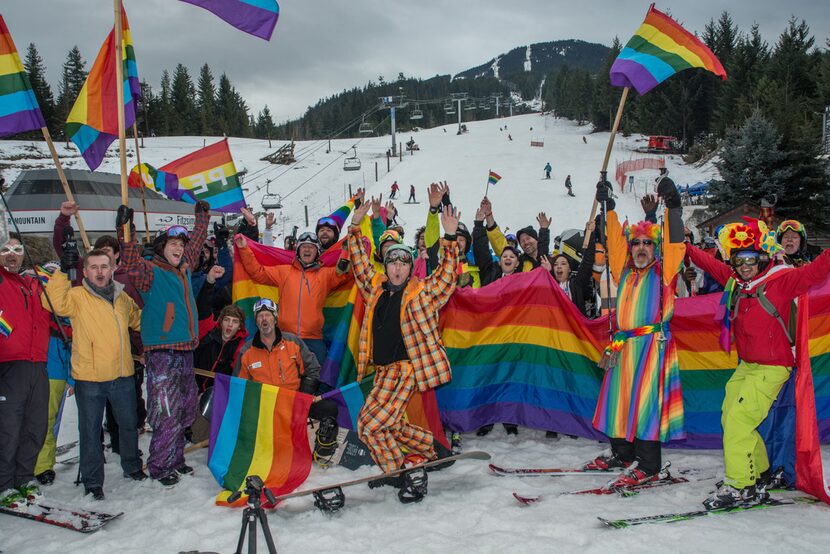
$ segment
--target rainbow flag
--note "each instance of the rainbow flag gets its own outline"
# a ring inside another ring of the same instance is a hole
[[[13,328],[9,322],[3,317],[3,310],[0,310],[0,334],[4,337],[8,338],[13,330]]]
[[[691,68],[703,68],[726,80],[726,73],[720,62],[708,47],[667,15],[655,9],[652,3],[643,23],[624,47],[610,69],[610,81],[613,86],[635,88],[641,96],[679,71]]]
[[[46,125],[27,73],[24,68],[9,31],[1,14],[0,16],[0,138],[42,128]]]
[[[211,12],[236,28],[250,34],[269,41],[279,18],[279,6],[276,0],[180,0],[201,7]]]
[[[212,210],[236,214],[246,204],[227,139],[223,140],[191,153],[156,170],[156,175],[153,179],[154,187],[163,186],[165,190],[154,189],[173,199],[195,204],[198,200],[208,201]],[[159,172],[165,173],[163,185],[159,180]],[[176,182],[167,175],[176,176]],[[146,177],[142,180],[147,181]]]
[[[217,373],[214,380],[208,466],[214,477],[225,490],[217,499],[218,505],[228,505],[228,495],[243,488],[247,476],[258,475],[276,495],[291,492],[304,482],[309,474],[312,460],[307,429],[308,412],[312,399],[310,395]]]
[[[115,30],[113,29],[103,44],[69,115],[65,127],[66,134],[79,149],[90,170],[95,170],[102,162],[107,149],[118,136],[118,117],[116,71],[114,56],[115,44]],[[127,17],[122,4],[122,36],[121,61],[123,68],[123,79],[125,128],[132,126],[135,121],[135,104],[141,97],[141,92],[134,49]]]
[[[496,173],[491,170],[489,172],[488,181],[488,185],[495,185],[500,181],[502,177]]]
[[[128,180],[129,187],[134,188],[140,188],[144,186],[174,200],[181,200],[182,192],[179,188],[179,182],[177,176],[173,174],[161,171],[150,165],[144,164],[134,166],[130,173]]]

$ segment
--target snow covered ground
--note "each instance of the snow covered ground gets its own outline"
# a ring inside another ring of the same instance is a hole
[[[676,470],[695,468],[689,483],[647,491],[636,497],[555,496],[559,492],[603,485],[604,477],[513,478],[489,476],[484,462],[463,461],[450,468],[430,474],[430,494],[421,504],[401,505],[391,489],[348,488],[346,508],[334,516],[321,514],[307,497],[290,501],[268,516],[279,552],[535,552],[818,552],[826,549],[830,509],[823,506],[796,506],[667,525],[646,526],[620,531],[604,528],[595,517],[621,517],[698,509],[722,473],[721,451],[667,450],[664,456]],[[286,167],[258,161],[270,151],[265,140],[230,139],[237,167],[249,170],[245,185],[251,191],[273,178],[271,189],[285,198],[277,229],[303,226],[303,206],[307,204],[312,221],[341,205],[349,186],[366,186],[369,195],[388,194],[391,183],[397,179],[405,201],[410,184],[415,184],[420,205],[398,204],[409,239],[426,218],[426,186],[432,181],[447,180],[465,222],[470,226],[490,169],[504,177],[490,192],[497,222],[513,230],[535,222],[535,215],[542,210],[553,216],[552,232],[585,226],[608,133],[589,134],[590,128],[536,114],[467,124],[470,133],[457,135],[455,125],[410,134],[422,149],[386,170],[385,150],[390,146],[389,136],[364,139],[356,149],[363,163],[363,172],[343,172],[341,154],[358,139],[332,141],[332,152],[326,155],[323,143],[297,143],[298,164]],[[206,467],[206,449],[187,457],[197,472],[170,490],[150,481],[138,484],[122,479],[117,455],[108,454],[105,503],[94,503],[82,498],[82,489],[72,485],[78,467],[57,465],[57,482],[45,494],[58,500],[125,515],[89,536],[0,514],[0,551],[20,553],[172,553],[194,549],[232,553],[238,538],[242,511],[215,507],[214,499],[219,489]],[[520,430],[518,437],[508,437],[499,425],[488,437],[464,436],[464,448],[489,451],[498,465],[572,466],[595,456],[604,446],[586,439],[549,441],[542,431]],[[157,167],[203,145],[201,137],[146,138],[141,160]],[[33,159],[31,143],[2,141],[0,145],[0,162],[16,158],[17,167],[46,166],[48,159]],[[677,184],[691,184],[715,175],[712,166],[688,167],[672,155],[667,164]],[[342,468],[313,469],[304,488],[370,474],[370,467],[354,473]],[[75,401],[68,399],[59,444],[73,440],[77,434]],[[615,159],[628,159],[643,137],[619,138],[609,167],[612,177]],[[536,506],[520,507],[511,496],[512,491],[548,493],[548,497]],[[623,194],[617,210],[635,220],[642,216],[636,195]],[[638,194],[657,174],[644,170],[637,178]],[[567,197],[563,182],[570,173],[577,198]],[[102,171],[117,171],[118,163],[115,157],[106,159]],[[545,162],[553,164],[553,180],[543,180]],[[530,148],[530,137],[543,137],[544,148]],[[258,208],[265,187],[248,198]],[[830,448],[824,447],[825,471],[830,470]],[[150,435],[141,436],[141,448],[147,453]],[[374,182],[374,162],[378,162],[380,181]],[[5,177],[12,180],[17,170],[6,170]],[[267,551],[260,537],[259,552]],[[83,167],[75,155],[74,168]]]

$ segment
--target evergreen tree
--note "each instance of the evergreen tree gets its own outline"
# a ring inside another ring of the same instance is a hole
[[[769,58],[769,49],[767,44],[762,38],[757,25],[753,25],[748,36],[740,36],[725,66],[729,78],[724,82],[715,110],[713,126],[712,130],[719,136],[724,136],[727,130],[746,119],[758,105],[757,94],[760,79],[763,74],[763,69]]]
[[[169,134],[174,135],[194,135],[200,131],[200,123],[196,116],[196,90],[186,67],[181,63],[176,66],[173,78],[171,92],[171,109]]]
[[[273,138],[276,130],[269,107],[266,105],[258,116],[256,126],[256,134],[258,138],[263,138],[268,139]]]
[[[158,100],[158,109],[153,112],[158,114],[153,128],[155,133],[161,136],[166,136],[170,134],[171,125],[172,97],[172,87],[169,72],[165,69],[162,74],[160,85],[161,91]]]
[[[77,46],[74,46],[69,52],[66,60],[63,65],[61,81],[58,88],[57,115],[63,123],[65,122],[86,80],[87,74],[86,65]]]
[[[715,164],[720,173],[721,179],[712,182],[711,190],[712,196],[709,207],[717,212],[728,209],[745,200],[751,200],[759,204],[761,199],[774,194],[781,196],[795,173],[787,162],[787,154],[780,149],[781,138],[773,123],[756,110],[739,129],[732,130],[727,133],[726,142],[720,153],[720,160]]]
[[[227,75],[223,73],[220,77],[216,98],[216,121],[219,133],[220,131],[225,137],[230,135],[235,108],[234,103],[234,90]]]
[[[216,110],[216,90],[212,73],[207,63],[201,67],[198,85],[198,93],[197,108],[199,112],[200,122],[200,133],[204,135],[212,135],[217,133]]]
[[[42,59],[38,52],[34,43],[30,43],[23,64],[28,76],[41,111],[48,127],[51,133],[55,134],[60,127],[62,122],[56,117],[55,101],[50,87],[46,79],[46,69]]]

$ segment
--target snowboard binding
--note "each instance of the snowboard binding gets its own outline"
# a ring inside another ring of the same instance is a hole
[[[427,471],[423,468],[417,468],[404,472],[401,476],[401,486],[398,495],[400,502],[406,504],[420,502],[427,495],[428,483]]]
[[[313,493],[315,507],[326,513],[334,513],[344,507],[345,503],[345,497],[341,487],[336,487],[324,490]]]

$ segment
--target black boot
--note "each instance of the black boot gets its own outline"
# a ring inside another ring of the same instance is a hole
[[[316,432],[313,458],[318,465],[322,467],[330,467],[332,464],[332,459],[337,449],[337,440],[339,428],[334,417],[325,417],[320,420],[319,426]]]
[[[476,435],[479,436],[485,436],[490,433],[494,426],[494,424],[488,424],[483,426],[476,431]]]

